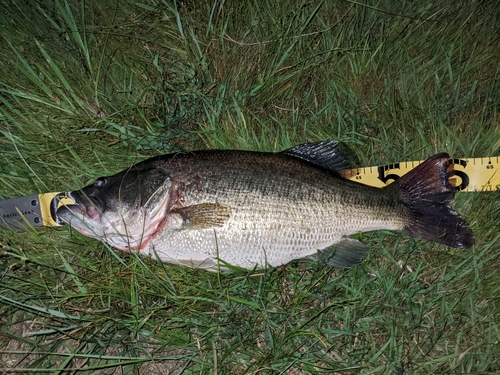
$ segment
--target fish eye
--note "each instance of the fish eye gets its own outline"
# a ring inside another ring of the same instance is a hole
[[[106,178],[99,178],[94,182],[94,186],[96,187],[100,187],[105,186],[103,185],[107,183]]]

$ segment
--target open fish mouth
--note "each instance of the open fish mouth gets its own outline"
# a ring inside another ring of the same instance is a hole
[[[63,206],[58,209],[57,214],[58,218],[70,225],[80,233],[86,236],[102,240],[103,239],[112,246],[123,251],[131,251],[143,249],[149,242],[153,238],[159,233],[166,223],[170,199],[168,194],[164,194],[154,207],[143,207],[133,210],[122,208],[123,215],[117,215],[116,212],[111,213],[107,212],[101,212],[95,205],[91,204],[93,200],[86,198],[87,202]]]
[[[71,205],[65,205],[61,207],[57,210],[57,217],[64,222],[70,225],[83,235],[88,236],[94,238],[98,238],[98,233],[96,233],[96,228],[98,223],[95,222],[97,218],[95,214],[88,215],[89,211],[85,205],[79,204],[75,204]],[[95,210],[90,210],[91,213],[95,212]]]

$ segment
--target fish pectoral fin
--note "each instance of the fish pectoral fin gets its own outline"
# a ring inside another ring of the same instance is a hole
[[[326,259],[326,263],[337,268],[350,268],[361,263],[370,250],[369,247],[362,242],[358,240],[346,237],[339,242],[323,250],[323,253]],[[334,250],[334,254],[330,256],[332,250]]]
[[[178,209],[172,210],[172,214],[177,214],[181,216],[183,220],[183,229],[201,229],[217,227],[221,227],[231,216],[231,210],[229,206],[216,203],[204,203],[200,204],[184,207]]]

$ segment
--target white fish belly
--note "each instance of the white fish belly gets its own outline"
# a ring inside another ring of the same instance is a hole
[[[218,259],[232,265],[249,269],[256,268],[262,268],[268,265],[275,267],[289,262],[295,259],[302,258],[316,253],[316,251],[340,240],[341,236],[332,236],[327,240],[321,238],[321,233],[313,233],[308,237],[300,233],[273,233],[262,229],[261,233],[255,232],[249,233],[241,232],[237,236],[234,231],[223,230],[225,228],[214,228],[189,231],[174,231],[160,241],[152,241],[147,248],[142,251],[148,255],[156,257],[165,262],[170,263],[188,265],[193,267],[208,268],[217,267]]]
[[[233,216],[220,227],[197,229],[182,228],[181,219],[173,215],[169,218],[164,230],[154,238],[141,253],[157,258],[164,262],[199,268],[214,269],[223,268],[219,261],[240,267],[249,269],[283,265],[295,259],[307,257],[340,241],[343,237],[362,231],[380,229],[397,229],[395,224],[373,218],[369,212],[360,212],[353,214],[349,207],[331,205],[326,207],[312,206],[308,204],[265,202],[261,201],[257,204],[251,204],[247,201],[237,209],[233,209]]]

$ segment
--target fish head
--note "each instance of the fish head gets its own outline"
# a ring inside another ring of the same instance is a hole
[[[56,211],[58,217],[84,235],[103,241],[120,250],[126,251],[142,249],[161,229],[164,224],[172,201],[171,196],[172,180],[168,174],[160,168],[132,168],[112,176],[99,178],[92,184],[87,186],[80,190],[67,193],[76,204],[63,206]]]

